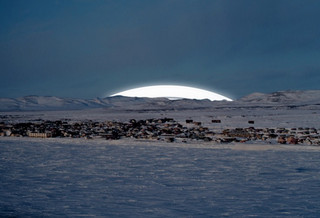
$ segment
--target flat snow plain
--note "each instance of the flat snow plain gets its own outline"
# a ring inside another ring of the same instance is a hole
[[[320,213],[320,158],[320,148],[313,146],[265,145],[254,144],[248,145],[232,144],[226,145],[164,143],[144,141],[124,140],[117,141],[65,139],[0,138],[0,217],[39,217],[58,216],[65,217],[92,216],[115,217],[206,217],[210,216],[219,217],[223,216],[242,217],[254,216],[263,217],[277,217],[281,216],[298,217],[318,217]]]

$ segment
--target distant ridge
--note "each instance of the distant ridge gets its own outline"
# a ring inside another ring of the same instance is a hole
[[[77,110],[97,108],[103,108],[111,110],[124,110],[128,111],[133,110],[139,111],[150,110],[185,110],[208,109],[215,107],[246,107],[254,105],[259,105],[263,106],[268,105],[276,105],[280,106],[293,105],[320,105],[320,90],[308,90],[304,91],[281,91],[267,94],[263,93],[253,93],[249,95],[232,102],[222,101],[198,100],[187,99],[171,100],[164,98],[143,98],[119,96],[102,98],[88,99],[67,98],[63,98],[52,96],[36,96],[34,95],[17,98],[0,98],[0,111],[43,111],[66,110]]]
[[[77,110],[95,108],[104,108],[114,110],[144,110],[142,109],[155,110],[160,109],[167,110],[171,110],[188,108],[190,109],[199,107],[202,108],[209,107],[212,101],[206,100],[194,100],[186,99],[174,100],[170,100],[166,98],[144,98],[130,97],[118,96],[102,98],[88,99],[64,98],[57,97],[51,96],[37,96],[33,95],[17,98],[0,98],[0,111],[41,111],[64,110]]]
[[[312,90],[300,91],[298,90],[294,91],[288,90],[290,91],[281,91],[270,93],[264,94],[266,93],[253,93],[238,100],[238,102],[259,103],[279,103],[283,104],[300,103],[320,103],[320,90]]]

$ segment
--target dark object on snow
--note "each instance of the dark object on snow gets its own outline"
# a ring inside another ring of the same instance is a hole
[[[221,120],[212,120],[212,123],[221,123]]]
[[[201,126],[202,123],[200,122],[193,122],[193,124],[197,126]]]

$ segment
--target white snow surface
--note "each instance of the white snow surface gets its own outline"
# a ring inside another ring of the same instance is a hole
[[[197,88],[177,85],[158,85],[154,86],[150,86],[142,87],[131,89],[121,92],[114,94],[111,96],[116,96],[121,95],[119,96],[136,97],[149,97],[153,98],[166,97],[170,99],[184,99],[182,98],[191,99],[197,99],[199,100],[204,99],[208,99],[212,101],[219,101],[223,100],[232,101],[232,99],[226,97],[216,93],[209,91]]]
[[[41,139],[24,137],[0,137],[0,217],[77,217],[81,216],[116,217],[208,217],[213,216],[254,217],[319,217],[320,213],[319,181],[320,177],[320,146],[264,144],[258,141],[241,144],[218,144],[211,142],[191,141],[187,143],[168,143],[152,140],[123,139],[111,141],[99,139],[88,140],[82,139],[56,138]],[[82,120],[106,121],[110,120],[127,122],[131,119],[141,119],[171,117],[186,126],[186,118],[202,122],[203,126],[216,130],[241,127],[270,128],[314,127],[320,131],[320,116],[319,91],[292,91],[269,94],[253,94],[234,102],[213,102],[206,100],[178,100],[116,97],[103,99],[83,100],[33,96],[16,99],[0,99],[0,122],[12,123],[45,120],[56,120],[67,119],[71,122]],[[212,119],[221,121],[221,123],[211,123]],[[247,122],[254,121],[254,125]]]
[[[0,138],[0,217],[7,217],[198,217],[303,217],[320,217],[320,194],[319,189],[320,169],[319,148],[303,146],[251,145],[206,145],[202,144],[154,143],[128,140],[112,141],[54,139]]]

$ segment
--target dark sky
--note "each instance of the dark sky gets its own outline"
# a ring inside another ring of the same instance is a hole
[[[131,88],[148,85],[163,84],[187,85],[212,90],[235,99],[254,92],[270,92],[284,90],[320,89],[320,1],[306,0],[232,0],[94,0],[0,0],[0,97],[17,97],[29,95],[49,95],[64,97],[94,98]]]

